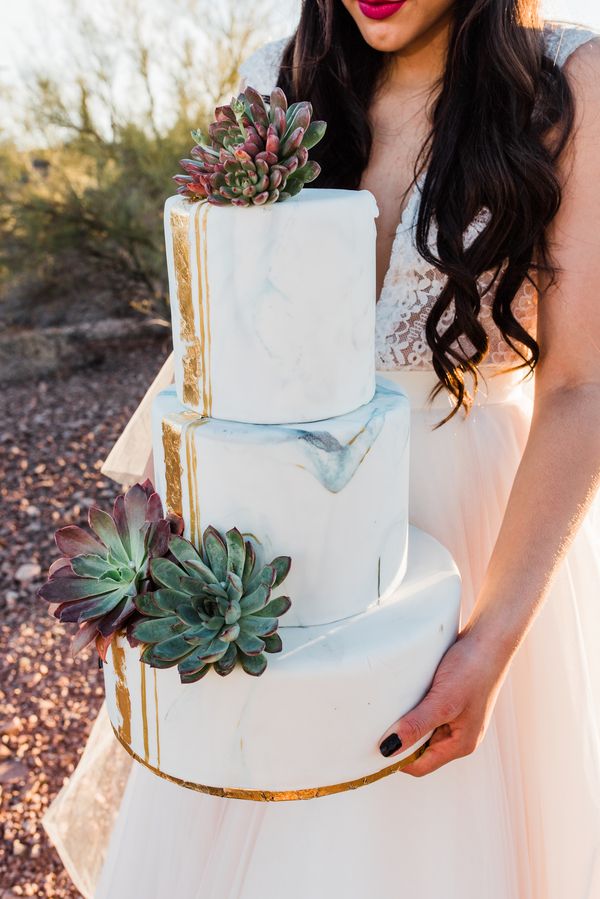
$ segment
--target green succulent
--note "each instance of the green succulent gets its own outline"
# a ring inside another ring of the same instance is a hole
[[[62,527],[55,534],[55,541],[63,556],[50,566],[48,579],[38,593],[41,598],[52,604],[53,613],[60,621],[80,624],[71,646],[74,654],[95,640],[98,651],[104,659],[111,639],[136,613],[135,598],[152,587],[150,576],[151,560],[167,554],[171,533],[182,534],[183,522],[179,516],[172,515],[164,516],[161,500],[148,479],[142,484],[136,484],[117,497],[114,503],[112,515],[94,506],[89,512],[90,533],[77,526]]]
[[[312,120],[312,105],[306,101],[289,104],[281,88],[275,88],[268,103],[250,86],[229,104],[215,109],[216,121],[209,126],[207,137],[200,131],[193,131],[192,136],[197,143],[190,153],[193,158],[180,160],[186,174],[174,176],[180,194],[190,199],[207,199],[211,204],[240,206],[261,205],[282,201],[296,195],[307,183],[316,179],[320,173],[319,163],[308,159],[308,152],[325,136],[326,122]]]
[[[278,557],[269,564],[258,566],[254,545],[235,528],[228,530],[224,538],[212,525],[204,531],[201,552],[181,536],[171,536],[169,543],[170,558],[154,559],[151,564],[152,580],[160,586],[153,591],[136,597],[135,604],[142,617],[131,624],[130,633],[134,640],[146,644],[141,654],[142,661],[155,668],[177,667],[183,684],[198,681],[213,667],[219,675],[228,675],[239,662],[246,673],[257,676],[263,673],[267,665],[266,653],[281,652],[282,642],[277,630],[280,617],[290,608],[291,602],[287,596],[272,597],[272,591],[282,583],[291,568],[290,557]]]

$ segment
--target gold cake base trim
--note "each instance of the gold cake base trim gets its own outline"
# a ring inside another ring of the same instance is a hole
[[[397,772],[420,757],[425,751],[430,741],[427,741],[413,753],[390,766],[379,771],[351,781],[325,786],[285,791],[257,790],[210,786],[187,781],[177,777],[167,774],[143,759],[125,742],[113,725],[113,731],[117,739],[133,759],[161,778],[185,788],[223,798],[227,798],[269,802],[278,801],[306,800],[348,791],[370,784]]]

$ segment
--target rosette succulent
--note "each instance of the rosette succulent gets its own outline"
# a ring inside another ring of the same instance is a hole
[[[142,661],[157,669],[177,666],[182,683],[198,682],[212,667],[222,676],[229,674],[239,662],[246,673],[257,676],[263,673],[267,664],[266,653],[282,651],[281,637],[277,632],[279,617],[290,608],[291,602],[287,596],[272,597],[272,591],[281,584],[289,572],[291,561],[289,557],[277,557],[269,565],[258,566],[253,545],[234,527],[224,537],[212,526],[204,531],[201,552],[181,536],[172,536],[169,542],[170,558],[155,558],[151,564],[152,579],[160,588],[136,597],[135,604],[142,616],[131,625],[130,636],[145,645],[141,654]]]
[[[74,654],[94,640],[101,656],[105,658],[107,648],[113,636],[136,612],[135,599],[152,587],[150,579],[150,568],[152,561],[167,554],[171,535],[183,533],[183,522],[179,516],[172,515],[164,516],[161,500],[148,480],[130,488],[115,499],[112,515],[94,506],[89,512],[90,533],[77,526],[63,527],[56,532],[55,541],[62,555],[50,568],[48,579],[39,592],[40,597],[54,605],[54,616],[63,622],[73,622],[80,625],[71,645]]]
[[[216,121],[209,126],[207,137],[200,131],[192,131],[192,138],[198,142],[191,152],[192,159],[180,160],[185,173],[173,177],[179,185],[178,192],[190,199],[205,199],[212,204],[242,206],[261,205],[285,200],[298,193],[304,185],[318,177],[321,168],[317,162],[308,159],[308,153],[322,138],[326,129],[326,122],[312,120],[312,105],[308,102],[299,102],[288,105],[285,93],[278,87],[272,92],[268,104],[255,89],[248,87],[228,104],[215,110]]]

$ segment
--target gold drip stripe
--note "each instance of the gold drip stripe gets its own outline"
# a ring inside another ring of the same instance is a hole
[[[160,745],[159,722],[158,692],[157,679],[157,669],[153,667],[154,683],[154,692],[155,714],[156,736],[156,746],[157,766],[160,767]]]
[[[374,782],[397,772],[421,756],[427,748],[428,741],[409,756],[378,772],[354,780],[327,786],[286,791],[254,790],[211,786],[190,782],[162,772],[158,767],[153,766],[146,762],[132,750],[130,745],[123,740],[117,730],[113,727],[115,735],[133,759],[143,765],[158,776],[170,782],[191,790],[225,798],[229,798],[256,801],[284,801],[312,799],[356,789]]]
[[[146,763],[149,761],[149,742],[148,727],[147,704],[146,677],[146,665],[140,661],[141,685],[141,700],[142,720],[144,755],[144,759]]]
[[[205,375],[207,382],[207,405],[205,408],[205,415],[212,416],[212,352],[211,331],[210,308],[210,287],[208,273],[208,249],[207,226],[210,205],[206,203],[202,224],[203,267],[203,273],[205,281],[204,294],[205,298],[206,320],[206,344],[207,366],[205,370]]]
[[[190,508],[190,540],[196,547],[200,549],[202,538],[202,528],[199,491],[197,447],[195,437],[195,433],[198,428],[208,423],[208,417],[197,418],[186,426],[185,433],[188,495]]]
[[[186,464],[187,472],[187,489],[189,505],[189,540],[197,547],[199,546],[198,539],[199,520],[198,501],[197,493],[195,488],[196,480],[195,471],[197,464],[197,458],[192,427],[188,426],[185,429]]]
[[[195,498],[195,525],[196,531],[194,545],[199,549],[201,545],[202,527],[201,515],[200,498],[198,488],[198,478],[197,467],[198,463],[197,452],[197,448],[195,438],[195,432],[197,427],[195,424],[189,426],[187,430],[188,439],[191,446],[192,467],[191,472],[192,484],[190,489]]]
[[[203,286],[201,255],[201,245],[200,222],[203,206],[198,204],[194,218],[196,260],[197,280],[198,316],[200,335],[200,344],[202,363],[202,413],[206,410],[207,403],[206,392],[206,369],[205,348]],[[198,401],[196,408],[200,405],[198,396]]]
[[[121,716],[121,724],[118,729],[117,736],[124,745],[131,742],[131,700],[127,685],[125,674],[125,655],[123,647],[119,645],[118,639],[111,641],[111,647],[112,661],[115,674],[115,693],[117,708]]]
[[[349,446],[353,444],[359,437],[361,435],[366,431],[366,426],[364,426],[348,441],[347,445]]]
[[[206,261],[206,219],[208,208],[208,203],[198,205],[194,220],[196,255],[197,285],[199,324],[200,335],[199,342],[201,353],[202,383],[202,405],[200,411],[205,415],[209,414],[209,383],[210,375],[207,363],[207,347],[205,315],[206,317],[205,302]],[[197,409],[200,404],[198,397]]]
[[[166,499],[167,511],[182,516],[182,481],[181,446],[181,429],[168,420],[162,420],[162,437],[165,461],[166,487]]]

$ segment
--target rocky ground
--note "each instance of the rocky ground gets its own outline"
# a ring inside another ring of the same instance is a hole
[[[119,487],[100,475],[99,467],[166,356],[167,349],[156,342],[106,359],[98,366],[76,373],[64,380],[12,385],[0,391],[0,491],[2,515],[0,529],[0,795],[0,899],[26,895],[62,899],[78,897],[39,821],[44,811],[76,765],[102,699],[102,677],[90,651],[72,660],[64,628],[48,614],[46,604],[35,596],[47,567],[57,554],[51,537],[56,528],[68,523],[84,524],[88,505],[110,506]]]

